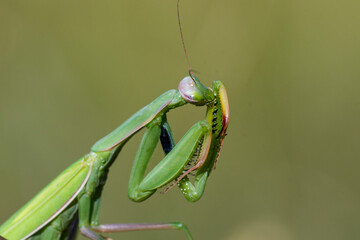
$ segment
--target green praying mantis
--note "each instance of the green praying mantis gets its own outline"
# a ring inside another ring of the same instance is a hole
[[[196,77],[191,75],[186,77],[181,81],[177,90],[170,90],[161,95],[152,102],[137,112],[112,132],[94,144],[89,153],[74,163],[65,170],[29,202],[8,219],[0,228],[0,234],[3,238],[11,240],[24,239],[67,239],[73,237],[74,227],[78,226],[82,234],[90,239],[107,239],[94,232],[114,232],[157,229],[183,229],[190,240],[192,237],[187,227],[180,222],[164,223],[122,224],[99,224],[98,217],[102,190],[106,181],[109,169],[128,140],[142,128],[147,128],[141,142],[134,161],[129,182],[128,194],[130,199],[137,202],[145,201],[160,188],[172,182],[178,185],[186,199],[193,202],[198,200],[203,194],[207,178],[216,164],[226,132],[229,120],[229,108],[226,90],[221,81],[214,81],[211,88],[204,87]],[[166,117],[167,112],[188,103],[200,106],[207,106],[206,119],[200,121],[193,125],[176,145],[171,129]],[[145,176],[147,166],[159,139],[166,156]],[[190,181],[189,174],[195,174],[194,184]]]
[[[93,145],[90,152],[71,165],[65,170],[31,200],[0,226],[0,240],[6,239],[11,240],[28,239],[37,240],[60,239],[74,239],[77,229],[87,238],[97,240],[109,239],[97,233],[166,229],[180,229],[184,231],[188,239],[193,239],[186,225],[180,222],[158,223],[100,224],[98,218],[102,191],[108,175],[109,169],[128,140],[142,129],[147,128],[137,151],[130,176],[128,191],[129,198],[136,202],[144,201],[155,193],[158,189],[171,184],[165,191],[177,185],[187,200],[193,202],[199,200],[203,194],[207,179],[216,165],[227,129],[229,121],[229,105],[226,90],[221,81],[214,81],[211,88],[207,88],[193,74],[187,56],[182,34],[179,13],[179,0],[178,3],[178,15],[181,37],[185,53],[189,66],[189,75],[181,80],[177,89],[167,91],[133,115],[116,129]],[[165,115],[171,110],[183,106],[188,103],[198,106],[206,106],[206,118],[193,125],[176,145],[172,131]],[[159,140],[160,140],[165,156],[149,173],[145,175],[149,161]],[[193,183],[188,175],[194,175]]]

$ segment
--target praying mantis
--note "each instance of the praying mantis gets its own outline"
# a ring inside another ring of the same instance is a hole
[[[129,182],[128,194],[130,199],[137,202],[145,201],[160,188],[170,183],[177,184],[181,191],[188,201],[197,201],[203,194],[207,179],[216,164],[226,132],[229,120],[229,108],[226,90],[222,82],[214,81],[211,88],[204,87],[195,76],[190,75],[182,79],[177,90],[170,90],[161,95],[152,102],[137,112],[112,132],[94,144],[88,154],[81,158],[66,169],[37,195],[4,223],[0,228],[0,237],[11,240],[22,239],[71,239],[75,233],[74,228],[78,225],[81,233],[88,238],[100,240],[105,238],[95,233],[115,232],[158,229],[183,229],[189,239],[193,239],[187,227],[182,222],[160,223],[126,224],[99,224],[98,219],[101,195],[109,170],[122,148],[133,135],[143,128],[147,128],[141,142],[134,161]],[[176,145],[165,113],[188,103],[200,106],[207,106],[206,119],[195,123]],[[166,156],[145,176],[147,165],[159,139]],[[189,174],[195,174],[194,184],[190,181]]]
[[[112,132],[95,143],[92,147],[90,152],[75,162],[66,169],[32,199],[0,226],[0,240],[6,239],[10,240],[27,239],[37,240],[50,239],[74,239],[77,229],[87,238],[97,240],[109,239],[97,233],[166,229],[178,229],[183,230],[189,240],[194,239],[186,225],[180,222],[156,223],[106,224],[100,224],[98,220],[102,191],[107,179],[109,169],[117,158],[120,152],[129,139],[142,129],[147,128],[135,157],[129,180],[128,193],[129,198],[136,202],[144,201],[155,193],[158,189],[170,184],[166,191],[177,185],[187,200],[191,202],[199,200],[203,195],[207,179],[216,165],[226,133],[229,121],[229,104],[226,90],[222,81],[214,81],[210,89],[206,87],[193,74],[189,65],[189,75],[181,80],[177,90],[173,89],[162,94],[149,104],[137,112]],[[181,139],[176,144],[166,114],[170,111],[189,103],[198,106],[206,106],[206,119],[195,123]],[[159,140],[166,156],[145,176],[148,164]],[[188,61],[182,34],[178,8],[178,15],[180,30],[186,57]],[[190,175],[194,175],[193,184],[190,179]]]

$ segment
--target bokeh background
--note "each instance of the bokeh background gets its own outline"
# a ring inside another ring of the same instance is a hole
[[[103,195],[100,218],[103,223],[126,222],[158,222],[179,220],[187,223],[196,239],[263,240],[360,239],[359,147],[360,135],[360,58],[360,1],[342,0],[288,0],[190,1],[182,0],[181,11],[184,36],[193,68],[200,72],[199,77],[204,84],[209,86],[214,79],[222,80],[227,87],[231,109],[229,130],[217,168],[210,177],[203,198],[196,203],[188,203],[177,188],[164,195],[157,194],[143,203],[134,203],[127,199],[127,184],[133,158],[141,138],[140,133],[128,143],[112,168]],[[0,0],[0,195],[0,222],[4,221],[71,163],[89,151],[93,143],[111,131],[139,109],[167,90],[177,87],[178,83],[187,73],[187,66],[181,44],[177,22],[176,0],[98,1],[34,1]],[[205,108],[187,106],[169,113],[169,119],[178,141],[192,124],[204,118]],[[176,231],[151,231],[130,233],[110,234],[115,239],[185,239],[184,233]],[[163,157],[159,148],[154,157],[153,164]]]

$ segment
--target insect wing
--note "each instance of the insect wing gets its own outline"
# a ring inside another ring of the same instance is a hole
[[[0,227],[0,235],[8,239],[23,239],[29,237],[39,230],[59,214],[71,203],[87,182],[91,171],[91,166],[86,162],[80,159],[65,170],[30,201],[20,209]]]

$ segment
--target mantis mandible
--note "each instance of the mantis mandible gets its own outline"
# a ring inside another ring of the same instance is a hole
[[[192,202],[197,201],[203,195],[207,179],[216,165],[229,122],[229,108],[226,90],[221,81],[214,81],[211,88],[205,87],[193,74],[189,64],[189,75],[180,81],[178,88],[165,92],[149,104],[137,112],[112,132],[94,144],[90,152],[71,165],[65,170],[31,200],[0,226],[0,239],[16,240],[21,239],[73,239],[78,227],[82,235],[90,239],[99,240],[108,239],[96,233],[165,229],[182,229],[189,240],[193,238],[186,225],[180,222],[127,224],[99,224],[98,219],[101,194],[106,181],[109,169],[128,140],[143,128],[147,129],[137,151],[130,176],[128,191],[129,198],[137,203],[146,200],[160,188],[172,182],[168,189],[177,184],[186,199]],[[188,103],[198,106],[206,106],[206,118],[194,124],[176,145],[172,131],[166,117],[168,111],[183,106]],[[160,138],[165,157],[145,176],[147,165]],[[183,39],[179,20],[180,30],[186,57],[188,61]],[[193,184],[190,180],[189,175],[194,175]]]

